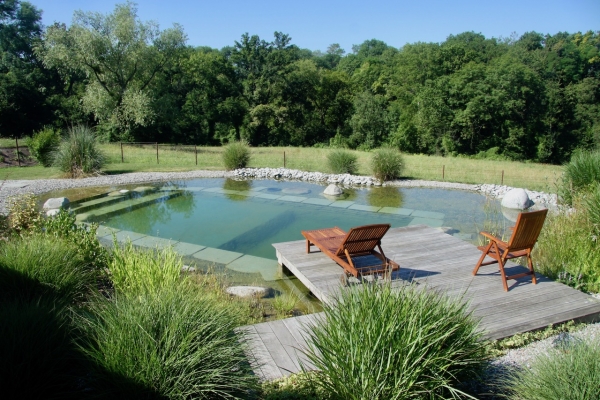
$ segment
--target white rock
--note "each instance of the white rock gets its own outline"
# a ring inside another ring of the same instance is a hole
[[[269,294],[270,290],[269,288],[254,286],[232,286],[225,289],[228,294],[240,297],[264,297]]]
[[[530,207],[533,203],[530,199],[527,193],[524,189],[519,188],[515,188],[508,191],[504,196],[501,203],[502,207],[513,209],[525,210]]]
[[[68,207],[69,203],[70,203],[67,197],[60,197],[58,198],[51,198],[46,201],[43,206],[43,210],[48,210],[64,208]]]
[[[52,217],[60,213],[60,209],[51,209],[45,212],[47,217]]]
[[[339,196],[344,192],[338,186],[334,184],[330,184],[324,191],[323,194],[331,196]]]

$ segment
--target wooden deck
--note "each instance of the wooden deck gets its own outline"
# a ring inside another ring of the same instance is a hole
[[[509,282],[509,292],[504,292],[497,265],[483,266],[476,277],[470,274],[481,253],[475,246],[430,227],[420,225],[390,229],[382,241],[382,248],[387,256],[400,264],[400,270],[392,275],[392,285],[397,287],[408,282],[416,282],[457,297],[461,296],[468,301],[475,316],[481,318],[481,326],[487,338],[497,339],[571,320],[592,321],[600,318],[600,301],[590,296],[538,274],[538,285],[533,285],[528,277]],[[315,314],[247,326],[243,328],[249,335],[251,358],[255,371],[262,379],[271,380],[300,371],[300,359],[310,368],[300,349],[305,347],[305,333],[321,314]],[[342,290],[340,283],[343,272],[341,267],[317,250],[307,255],[305,240],[274,244],[279,263],[287,268],[322,302],[331,302],[337,291]],[[507,266],[507,274],[517,273],[525,268],[509,262]]]

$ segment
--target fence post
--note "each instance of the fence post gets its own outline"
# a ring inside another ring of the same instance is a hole
[[[121,154],[122,163],[124,163],[123,148],[123,144],[124,143],[120,142]]]
[[[18,139],[19,138],[15,137],[16,143],[16,152],[18,163],[19,168],[21,165],[20,160],[19,147],[18,143]]]
[[[156,142],[156,154],[157,164],[159,164],[159,159],[158,146],[158,142]]]
[[[501,185],[503,185],[504,175],[504,170],[502,170]]]
[[[443,177],[442,175],[443,180],[445,180],[445,165],[443,165],[442,173]]]
[[[283,167],[286,168],[286,159],[285,150],[283,153]]]
[[[197,146],[195,143],[195,163],[196,167],[198,163],[197,152]]]

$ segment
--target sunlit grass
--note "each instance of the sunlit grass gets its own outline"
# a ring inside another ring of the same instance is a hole
[[[556,192],[556,184],[563,170],[562,166],[507,161],[477,160],[473,159],[403,154],[405,164],[403,178],[469,183],[475,184],[484,183],[501,184],[549,192]],[[123,154],[119,143],[112,143],[99,146],[108,159],[103,171],[109,174],[132,172],[175,172],[197,170],[224,170],[222,147],[206,147],[158,145],[158,158],[156,145],[123,145]],[[248,167],[283,167],[285,157],[285,167],[298,170],[327,172],[327,155],[334,150],[324,148],[276,147],[251,148],[251,159]],[[40,179],[61,177],[61,173],[55,168],[32,167],[20,168],[0,169],[0,179]],[[357,174],[362,175],[372,175],[371,166],[372,152],[356,151],[349,151],[357,157]]]

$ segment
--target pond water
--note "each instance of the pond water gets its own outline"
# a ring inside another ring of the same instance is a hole
[[[466,191],[441,189],[381,187],[361,188],[345,188],[342,197],[330,198],[323,195],[324,185],[302,182],[265,180],[198,179],[194,180],[158,183],[141,187],[113,188],[109,195],[108,190],[94,190],[94,196],[79,200],[72,205],[80,222],[98,222],[101,226],[99,233],[106,242],[115,232],[119,241],[128,237],[137,245],[151,247],[167,241],[175,244],[187,261],[208,265],[227,275],[232,283],[247,284],[268,284],[280,291],[291,291],[307,296],[307,290],[294,278],[288,276],[278,268],[273,243],[304,239],[299,231],[337,226],[347,230],[354,226],[377,223],[389,223],[394,227],[422,224],[444,229],[448,233],[472,242],[477,241],[477,234],[491,218],[501,225],[511,224],[501,215],[499,203],[482,195]]]

